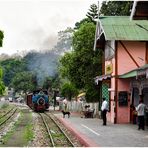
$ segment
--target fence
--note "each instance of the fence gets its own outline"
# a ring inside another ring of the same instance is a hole
[[[98,105],[100,104],[96,103],[86,103],[74,101],[70,101],[72,102],[68,102],[67,107],[68,105],[68,109],[72,112],[77,112],[81,113],[84,109],[84,106],[87,105],[85,104],[90,105],[90,109],[95,109],[94,113],[94,117],[98,117],[99,116]],[[59,109],[62,110],[63,108],[63,102],[60,102],[59,105]]]

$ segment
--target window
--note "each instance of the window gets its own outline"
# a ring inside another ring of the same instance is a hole
[[[105,45],[105,60],[108,60],[114,57],[115,51],[115,42],[113,41],[107,41]]]

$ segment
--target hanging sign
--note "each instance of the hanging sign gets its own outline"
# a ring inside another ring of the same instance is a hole
[[[106,68],[106,74],[111,74],[113,72],[113,68],[112,64],[108,64],[110,65],[106,65],[105,70]]]

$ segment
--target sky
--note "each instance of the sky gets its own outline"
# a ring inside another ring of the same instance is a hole
[[[4,31],[3,47],[0,47],[0,54],[5,53],[10,55],[16,53],[24,51],[35,50],[33,49],[40,50],[50,50],[56,45],[58,32],[64,30],[68,27],[74,27],[75,23],[85,18],[89,8],[91,4],[98,4],[98,0],[0,0],[0,30]]]

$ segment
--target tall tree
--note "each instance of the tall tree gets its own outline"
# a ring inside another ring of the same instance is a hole
[[[95,23],[96,23],[96,19],[98,18],[98,8],[96,4],[92,4],[90,7],[89,12],[88,11],[86,15],[89,19],[90,18],[91,21]]]
[[[133,3],[133,1],[103,1],[102,6],[100,11],[100,15],[111,16],[117,16],[130,15],[131,12],[130,11],[132,7]]]
[[[74,33],[73,42],[73,47],[74,51],[70,53],[66,53],[64,57],[60,60],[61,65],[60,70],[63,75],[64,76],[65,76],[79,89],[86,89],[86,93],[89,93],[88,88],[88,86],[92,86],[93,83],[94,85],[94,77],[100,73],[101,73],[101,63],[100,65],[101,60],[99,60],[99,56],[102,55],[98,52],[100,51],[93,51],[93,47],[95,31],[95,27],[94,23],[85,23]],[[91,98],[88,99],[93,99],[90,101],[98,100],[98,96],[92,97],[90,97],[91,95],[90,93],[89,97]]]
[[[82,25],[86,23],[92,23],[92,21],[95,25],[96,24],[96,20],[98,17],[98,8],[96,4],[92,4],[89,9],[86,15],[87,17],[83,19],[79,22],[76,22],[75,25],[74,29],[79,29],[81,26]]]

